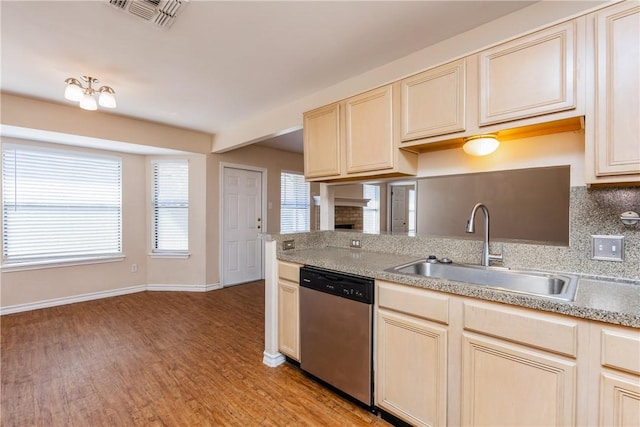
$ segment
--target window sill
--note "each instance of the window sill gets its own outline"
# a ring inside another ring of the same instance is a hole
[[[149,257],[153,259],[187,259],[190,257],[190,253],[174,253],[169,252],[165,253],[149,253]]]
[[[126,257],[123,255],[114,255],[108,256],[85,257],[51,260],[32,261],[3,264],[0,268],[0,270],[4,273],[19,271],[34,270],[84,265],[97,264],[123,261]]]

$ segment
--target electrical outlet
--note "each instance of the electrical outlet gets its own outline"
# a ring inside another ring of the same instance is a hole
[[[361,248],[361,241],[357,239],[351,239],[350,247],[351,246],[353,248]]]
[[[283,250],[288,250],[295,249],[295,245],[294,240],[285,240],[287,241],[283,241]]]
[[[592,259],[595,260],[618,261],[623,261],[624,257],[624,236],[592,235]]]
[[[131,264],[131,273],[136,273],[138,270],[138,268],[137,264]]]

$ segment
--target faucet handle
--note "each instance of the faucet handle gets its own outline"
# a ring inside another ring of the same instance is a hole
[[[490,262],[493,261],[503,262],[503,244],[501,244],[500,247],[500,253],[496,254],[493,254],[489,252],[489,260]]]

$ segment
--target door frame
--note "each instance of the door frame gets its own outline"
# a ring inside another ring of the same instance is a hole
[[[415,214],[416,218],[416,229],[417,227],[417,208],[418,210],[417,201],[417,180],[401,180],[397,181],[391,181],[387,183],[387,193],[386,197],[387,201],[386,211],[387,219],[387,231],[391,232],[392,228],[392,192],[394,186],[413,186],[414,192],[416,212]],[[414,229],[414,234],[416,231]]]
[[[218,214],[219,222],[219,232],[218,259],[220,282],[221,287],[225,286],[224,268],[223,263],[224,253],[223,255],[225,238],[224,227],[224,210],[225,206],[224,193],[224,173],[226,168],[238,169],[248,171],[257,172],[261,173],[261,229],[263,234],[266,234],[267,226],[267,211],[266,207],[267,195],[267,169],[259,167],[220,161],[219,164],[219,210]],[[265,248],[264,239],[260,238],[262,263],[261,268],[261,279],[265,279]]]

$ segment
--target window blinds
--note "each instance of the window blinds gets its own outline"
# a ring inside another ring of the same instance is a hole
[[[366,207],[363,208],[363,232],[376,233],[380,231],[380,189],[379,185],[375,185],[363,184],[363,198],[370,199]]]
[[[189,183],[188,170],[188,160],[172,160],[168,161],[153,161],[153,253],[186,253],[188,249],[188,216],[189,206],[188,187]]]
[[[121,159],[117,157],[92,155],[64,150],[43,149],[35,147],[4,144],[2,153],[3,241],[3,264],[88,258],[121,254]]]
[[[281,193],[280,232],[284,233],[305,232],[310,230],[310,194],[309,185],[305,180],[303,175],[299,174],[285,172],[281,172]]]

